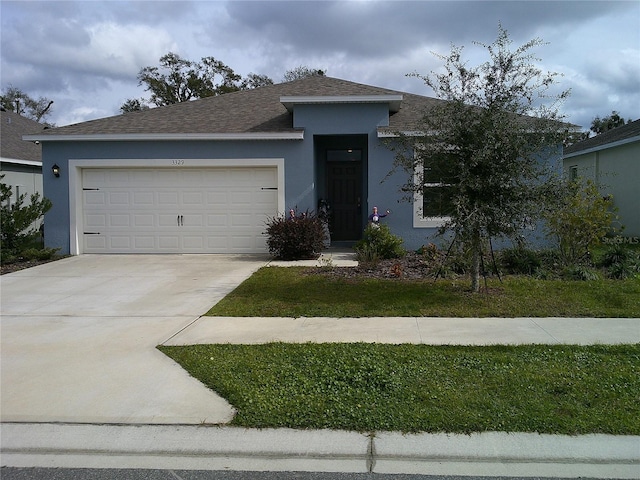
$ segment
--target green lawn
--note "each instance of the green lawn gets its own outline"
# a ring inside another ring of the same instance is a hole
[[[555,345],[491,346],[451,346],[356,344],[294,344],[275,343],[264,345],[202,345],[159,348],[195,377],[227,399],[239,410],[232,424],[245,427],[329,428],[361,431],[460,432],[500,431],[580,434],[597,433],[640,435],[640,345],[596,346]],[[640,279],[581,281],[535,280],[524,276],[489,281],[489,293],[471,294],[468,289],[468,281],[434,280],[415,281],[347,279],[311,274],[307,268],[264,267],[248,279],[207,313],[220,316],[349,317],[384,316],[518,317],[523,316],[640,317]]]
[[[239,410],[232,424],[245,427],[329,428],[362,431],[450,432],[506,431],[575,434],[602,433],[640,435],[640,345],[598,346],[541,345],[476,347],[452,346],[359,344],[292,344],[275,343],[263,345],[202,345],[158,348],[180,364],[193,376],[230,401]]]
[[[507,277],[501,283],[496,279],[489,279],[490,293],[471,294],[468,289],[468,280],[428,280],[414,281],[363,279],[353,280],[309,274],[308,269],[300,267],[264,267],[257,272],[211,309],[207,314],[212,316],[353,317],[383,316],[488,317],[640,317],[640,279],[584,281],[540,280],[524,277]]]

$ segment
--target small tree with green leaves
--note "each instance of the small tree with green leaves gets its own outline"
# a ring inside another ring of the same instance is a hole
[[[545,228],[548,236],[555,241],[559,254],[560,261],[566,266],[574,266],[590,260],[590,253],[594,247],[600,245],[604,237],[613,231],[612,223],[616,218],[615,210],[612,196],[603,196],[594,181],[579,178],[572,180],[565,180],[561,182],[557,194],[553,196],[554,202],[545,212]]]
[[[51,201],[45,198],[41,198],[39,193],[32,194],[27,203],[28,197],[25,193],[21,195],[11,202],[12,190],[10,186],[0,181],[0,212],[1,230],[0,234],[2,254],[3,257],[19,254],[21,250],[28,246],[29,239],[37,232],[35,222],[41,218],[50,209],[52,205]],[[0,180],[4,178],[3,174],[0,178]]]
[[[390,147],[396,151],[395,168],[403,168],[408,174],[408,180],[402,189],[412,201],[417,194],[431,200],[430,207],[436,206],[440,211],[422,211],[425,217],[445,217],[439,233],[450,232],[463,249],[472,252],[471,289],[478,292],[481,259],[489,239],[493,237],[518,237],[537,215],[544,197],[542,187],[553,159],[557,159],[566,127],[561,123],[557,105],[569,94],[565,91],[557,94],[550,93],[557,74],[542,72],[534,63],[537,59],[529,52],[543,42],[536,38],[513,50],[507,31],[500,26],[497,39],[490,45],[479,44],[487,50],[490,59],[477,67],[470,67],[462,56],[462,48],[454,46],[449,56],[437,56],[444,61],[444,72],[423,76],[416,73],[411,75],[424,81],[441,100],[427,112],[417,130],[420,134],[399,134]]]

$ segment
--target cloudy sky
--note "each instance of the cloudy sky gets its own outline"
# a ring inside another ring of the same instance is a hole
[[[42,96],[55,101],[49,120],[59,126],[117,114],[125,99],[149,96],[135,78],[141,67],[158,65],[159,58],[170,51],[193,61],[211,55],[244,76],[251,72],[267,75],[279,83],[286,71],[301,65],[323,69],[332,77],[424,95],[433,94],[418,78],[405,76],[412,71],[427,75],[443,63],[431,53],[448,54],[452,43],[463,47],[471,65],[485,61],[484,51],[472,42],[490,43],[496,38],[499,22],[509,33],[516,47],[536,37],[549,43],[536,49],[542,69],[563,74],[559,87],[571,89],[572,95],[562,108],[569,121],[588,128],[594,116],[604,116],[616,109],[624,118],[640,119],[640,2],[636,1],[372,1],[135,1],[1,1],[1,87],[15,86],[35,98]]]

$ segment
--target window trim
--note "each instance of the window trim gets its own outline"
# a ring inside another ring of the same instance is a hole
[[[578,165],[571,165],[569,168],[569,180],[571,181],[575,181],[577,180],[579,176]]]
[[[424,188],[428,185],[435,186],[441,186],[441,183],[425,183],[420,190],[414,193],[413,206],[413,228],[438,228],[445,224],[452,217],[425,217],[422,213],[424,197],[421,189]],[[419,173],[417,170],[418,166],[414,172],[414,184],[420,182]],[[423,164],[421,168],[425,168]]]

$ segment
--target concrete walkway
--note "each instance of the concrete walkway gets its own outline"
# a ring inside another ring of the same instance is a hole
[[[0,277],[2,292],[1,393],[0,464],[10,466],[151,468],[319,471],[593,478],[640,478],[640,437],[599,435],[569,436],[493,433],[470,435],[425,434],[407,435],[391,432],[368,434],[335,431],[257,430],[224,427],[234,414],[232,406],[196,381],[154,348],[159,344],[299,342],[357,342],[453,344],[592,343],[640,343],[640,319],[577,319],[555,318],[484,319],[404,318],[246,318],[202,317],[209,307],[269,260],[259,257],[209,256],[81,256]],[[349,256],[332,255],[333,264],[350,264]]]
[[[250,344],[259,344],[277,341],[299,343],[361,342],[398,344],[402,343],[444,345],[540,344],[578,344],[582,345],[601,344],[640,343],[640,319],[610,318],[438,318],[431,317],[327,318],[288,318],[202,317],[165,342],[166,345],[185,345],[215,343]]]

